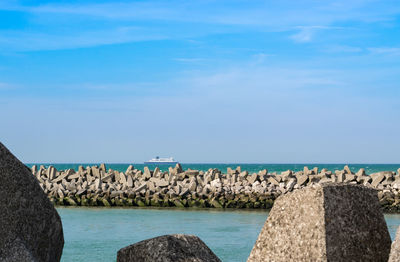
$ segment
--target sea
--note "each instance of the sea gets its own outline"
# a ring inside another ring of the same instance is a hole
[[[111,207],[56,207],[62,219],[65,243],[61,262],[83,261],[88,262],[115,261],[118,250],[124,247],[149,238],[167,234],[189,234],[199,236],[223,262],[239,262],[246,261],[257,238],[268,216],[268,210],[226,209],[205,209],[193,208],[189,209],[171,208],[154,208],[148,207],[144,208],[134,207],[127,208]],[[330,170],[343,169],[345,164],[182,164],[182,168],[206,171],[210,168],[216,168],[225,172],[228,167],[233,168],[239,166],[250,173],[265,169],[271,172],[282,172],[290,169],[296,171],[303,170],[304,166],[323,168]],[[363,167],[368,174],[381,171],[395,171],[400,168],[400,164],[349,164],[350,169],[355,172]],[[394,239],[397,229],[400,225],[400,214],[385,214],[385,219],[392,239]],[[56,169],[61,170],[72,168],[77,169],[79,165],[90,166],[97,164],[60,164],[38,163],[46,166],[53,165]],[[130,164],[107,164],[107,168],[124,172]],[[144,164],[133,164],[136,169],[144,169]],[[160,170],[168,170],[167,165]],[[26,164],[31,167],[34,164]]]
[[[227,167],[234,169],[238,166],[240,166],[242,171],[246,170],[250,173],[257,172],[266,168],[271,173],[275,172],[279,173],[287,170],[298,171],[303,170],[305,165],[310,168],[318,167],[320,170],[324,168],[332,171],[337,170],[342,170],[345,165],[348,165],[353,172],[357,172],[360,168],[364,168],[367,174],[383,171],[396,171],[400,168],[400,164],[329,164],[276,164],[259,164],[237,163],[181,163],[183,169],[189,169],[202,171],[206,171],[211,168],[216,168],[226,173]],[[76,171],[81,164],[83,167],[96,165],[100,165],[100,163],[27,163],[26,165],[30,167],[35,164],[39,166],[43,165],[46,167],[52,165],[58,170],[75,169]],[[117,171],[125,172],[129,165],[133,165],[137,170],[143,170],[145,166],[144,164],[126,163],[111,163],[106,165],[106,167]],[[163,171],[168,171],[168,165],[162,165],[158,167]],[[147,165],[150,169],[154,169],[157,165]]]
[[[148,208],[120,208],[114,207],[110,208],[84,207],[58,207],[57,210],[61,217],[63,225],[65,242],[61,262],[83,261],[88,262],[115,261],[119,249],[143,240],[166,234],[189,234],[199,236],[213,252],[224,262],[242,262],[246,261],[259,234],[268,216],[268,210],[240,210],[194,209],[164,208],[160,209]],[[400,224],[400,214],[385,214],[385,219],[392,239],[394,239],[397,228]]]

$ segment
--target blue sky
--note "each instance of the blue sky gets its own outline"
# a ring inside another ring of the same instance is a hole
[[[157,155],[174,157],[182,162],[344,163],[400,163],[400,5],[398,1],[353,0],[349,1],[77,1],[2,1],[0,7],[0,139],[24,162],[141,162]]]

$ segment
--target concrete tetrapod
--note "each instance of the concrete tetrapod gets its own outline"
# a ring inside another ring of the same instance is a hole
[[[283,261],[388,261],[391,243],[390,236],[379,204],[376,190],[358,185],[330,183],[308,187],[279,197],[275,202],[249,257],[247,262],[272,261],[278,262]]]
[[[4,262],[13,261],[59,261],[61,257],[64,242],[62,226],[61,220],[57,212],[42,190],[38,182],[29,169],[23,164],[0,142],[0,247],[0,261]]]
[[[198,236],[177,234],[175,235],[165,235],[142,241],[126,247],[119,250],[117,256],[117,262],[220,262],[220,260],[207,246]]]

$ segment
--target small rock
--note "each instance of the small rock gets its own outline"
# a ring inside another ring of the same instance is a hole
[[[119,250],[117,256],[117,262],[153,261],[172,262],[219,262],[221,261],[206,245],[201,239],[196,236],[176,234],[178,235],[166,235],[142,241]]]

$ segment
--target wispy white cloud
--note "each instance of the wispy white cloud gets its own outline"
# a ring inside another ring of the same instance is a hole
[[[177,0],[167,2],[159,1],[135,2],[125,2],[78,4],[67,4],[55,3],[35,6],[11,5],[6,5],[0,8],[22,11],[39,14],[76,15],[121,20],[143,19],[150,20],[155,19],[162,20],[185,21],[242,25],[281,26],[290,26],[301,24],[309,25],[318,24],[328,25],[337,21],[354,20],[366,22],[388,21],[392,15],[398,14],[400,8],[395,5],[396,1],[387,1],[377,7],[376,1],[366,0],[348,1],[342,0],[331,2],[304,1],[297,3],[290,1],[279,3],[266,3],[262,1],[253,1],[250,6],[247,1],[198,2],[194,1],[190,2]]]
[[[400,48],[396,47],[375,47],[373,48],[368,48],[368,49],[372,54],[383,55],[396,56],[400,56]]]
[[[298,26],[295,28],[299,31],[297,33],[291,36],[291,37],[295,42],[304,43],[312,41],[313,38],[317,32],[324,30],[336,30],[340,29],[340,30],[345,29],[347,28],[341,27],[328,26],[324,26],[318,25],[319,26],[313,25],[315,26]]]
[[[26,5],[18,4],[14,1],[0,3],[0,10],[14,10],[29,13],[30,29],[17,32],[0,32],[4,49],[15,46],[25,50],[54,49],[81,47],[136,41],[143,41],[169,38],[180,39],[218,33],[241,32],[247,32],[253,30],[264,32],[288,32],[297,31],[290,39],[300,43],[306,43],[312,41],[318,33],[324,30],[345,29],[336,25],[348,21],[363,23],[371,23],[392,21],[400,12],[400,6],[391,0],[377,5],[376,1],[366,0],[348,1],[342,0],[331,2],[308,1],[296,3],[290,1],[266,3],[262,1],[254,1],[250,4],[244,1],[227,2],[201,1],[197,2],[191,1],[174,0],[166,2],[161,1],[97,3],[53,3],[38,5]],[[194,30],[190,27],[185,26],[186,23],[204,24],[201,30]],[[146,30],[140,30],[138,25],[146,22],[152,22],[146,25]],[[163,22],[170,22],[174,25],[163,26]],[[82,29],[82,23],[87,25]]]
[[[65,32],[67,33],[33,31],[29,32],[13,31],[0,31],[0,51],[4,49],[4,52],[17,51],[55,50],[88,47],[100,45],[116,44],[121,43],[143,41],[167,39],[168,37],[159,33],[146,32],[145,29],[130,27],[132,28],[123,27],[121,28],[117,27],[99,30],[79,31]]]
[[[304,27],[300,29],[299,32],[291,36],[291,37],[294,41],[302,43],[309,42],[310,42],[315,32],[315,29],[311,27]]]
[[[344,69],[326,70],[305,65],[301,67],[253,65],[253,60],[234,67],[187,72],[177,75],[169,80],[142,84],[156,89],[156,95],[142,96],[135,94],[127,94],[126,89],[133,88],[139,84],[109,85],[85,84],[84,88],[94,88],[89,96],[58,97],[54,98],[42,97],[28,100],[19,98],[10,100],[0,111],[0,116],[4,123],[3,136],[20,141],[21,134],[15,136],[15,119],[22,117],[29,120],[20,122],[23,137],[35,145],[51,149],[56,142],[64,150],[57,155],[57,159],[46,151],[27,153],[29,157],[50,161],[85,161],[104,158],[116,162],[125,160],[127,155],[137,160],[145,154],[154,154],[153,150],[169,152],[183,161],[216,161],[273,161],[277,162],[292,161],[304,162],[319,161],[392,161],[398,160],[398,155],[393,154],[399,145],[396,132],[399,126],[397,119],[400,108],[392,109],[397,104],[397,98],[383,99],[367,96],[365,81],[374,86],[383,75],[373,75],[367,70],[356,72]],[[82,126],[77,133],[69,129],[59,128],[57,132],[40,127],[32,131],[32,120],[39,117],[44,122],[52,122],[56,127],[71,126]],[[93,133],[87,119],[108,124],[97,132]],[[98,92],[112,90],[120,96],[93,97],[93,92]],[[129,154],[132,147],[146,148],[145,152]],[[375,128],[386,124],[392,127],[378,132]],[[104,150],[97,150],[98,141],[105,141]],[[343,157],[343,147],[351,148],[350,153]],[[390,146],[390,153],[382,149],[382,143]],[[171,116],[179,121],[179,125],[171,124]],[[88,150],[74,154],[78,146]],[[193,127],[190,133],[181,126]],[[124,128],[114,128],[124,122]],[[361,86],[362,90],[355,90],[354,86]],[[165,89],[164,96],[157,91]],[[371,156],[371,143],[375,150]],[[20,142],[22,149],[27,144]],[[343,125],[354,128],[343,129]],[[307,130],[307,132],[296,132],[296,130]],[[114,147],[120,150],[107,150]],[[0,102],[6,99],[0,96]],[[160,127],[163,131],[160,138]],[[173,97],[167,95],[174,92]],[[43,131],[46,137],[43,141]],[[196,152],[191,151],[196,146]]]
[[[253,61],[252,65],[262,64],[266,61],[268,57],[271,57],[275,55],[271,54],[261,53],[257,53],[252,56]]]

